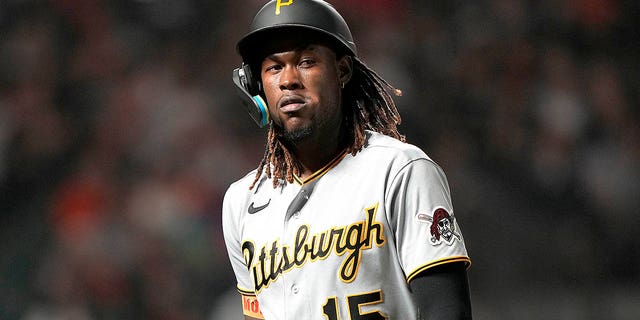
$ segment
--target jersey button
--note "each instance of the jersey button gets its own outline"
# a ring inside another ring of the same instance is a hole
[[[294,294],[298,294],[299,290],[299,287],[298,286],[294,284],[293,286],[292,284],[291,291]]]

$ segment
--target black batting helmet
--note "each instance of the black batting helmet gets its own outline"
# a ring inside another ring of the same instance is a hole
[[[287,37],[287,32],[308,31],[323,37],[333,43],[336,50],[356,56],[357,51],[350,30],[344,19],[333,6],[324,1],[318,0],[272,0],[263,6],[255,16],[250,26],[248,33],[241,38],[237,45],[237,50],[245,62],[249,62],[254,55],[260,51],[260,47],[274,37],[280,36]]]

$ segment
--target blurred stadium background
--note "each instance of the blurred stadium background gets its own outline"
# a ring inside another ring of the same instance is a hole
[[[234,280],[221,239],[220,204],[227,185],[258,164],[265,139],[236,100],[230,79],[232,68],[241,63],[233,48],[262,1],[148,0],[1,0],[0,11],[0,319],[238,319],[239,299],[233,294]],[[640,2],[612,0],[481,0],[477,1],[333,0],[351,25],[362,59],[405,93],[397,101],[404,120],[400,130],[443,166],[449,177],[454,204],[474,263],[469,272],[475,319],[640,319],[640,129],[639,122],[640,74]]]

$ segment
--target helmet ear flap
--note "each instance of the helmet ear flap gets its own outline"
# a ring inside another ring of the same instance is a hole
[[[243,71],[245,76],[244,76],[243,80],[248,92],[252,95],[260,95],[262,92],[262,87],[261,83],[256,76],[254,78],[251,68],[249,64],[242,63],[242,67]]]
[[[267,104],[262,97],[262,85],[252,74],[251,67],[247,64],[243,63],[241,67],[234,69],[232,77],[236,91],[247,111],[258,126],[262,128],[268,124],[270,118]]]

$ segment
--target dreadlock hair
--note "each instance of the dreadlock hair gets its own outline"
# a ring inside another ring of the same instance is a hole
[[[401,117],[397,109],[391,93],[401,97],[402,92],[391,85],[357,57],[353,56],[353,73],[350,80],[343,89],[342,106],[345,120],[343,124],[345,151],[355,156],[364,146],[366,142],[366,135],[365,130],[375,131],[395,138],[404,142],[406,137],[398,132],[397,127],[401,122]],[[272,121],[269,125],[264,155],[258,167],[255,178],[249,189],[252,189],[263,174],[263,171],[267,178],[273,178],[273,188],[277,187],[280,181],[286,181],[292,183],[295,175],[299,175],[302,168],[300,164],[285,145],[278,138],[282,130],[274,126]]]

